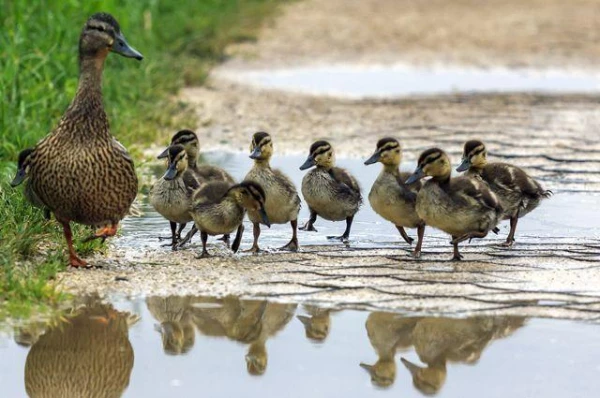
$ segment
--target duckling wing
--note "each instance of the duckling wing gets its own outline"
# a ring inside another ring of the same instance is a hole
[[[348,195],[353,197],[357,197],[358,201],[362,201],[361,190],[359,185],[356,179],[344,169],[336,167],[333,167],[329,172],[330,176],[337,182],[339,183],[338,188],[337,186],[340,195]]]
[[[290,193],[290,195],[294,195],[294,203],[299,206],[301,202],[301,200],[298,194],[295,186],[291,180],[284,173],[277,169],[273,170],[273,175],[278,184],[283,187],[286,191]]]
[[[228,182],[234,184],[235,180],[228,172],[221,168],[215,166],[207,165],[198,165],[197,168],[197,172],[199,176],[203,179],[207,181],[223,181]]]
[[[483,179],[488,182],[494,191],[499,192],[503,192],[507,195],[513,193],[515,193],[533,198],[538,198],[547,194],[540,184],[528,175],[525,171],[518,167],[510,164],[502,163],[489,163],[484,169],[482,173]]]
[[[203,185],[194,193],[193,198],[193,204],[203,204],[216,203],[220,201],[225,195],[231,186],[232,184],[222,181],[213,181],[215,182],[210,182]]]
[[[423,184],[421,180],[419,180],[407,186],[404,182],[411,176],[411,173],[401,172],[396,179],[400,188],[398,191],[399,196],[405,201],[415,203],[416,201],[417,194],[421,189]]]
[[[499,212],[503,211],[495,194],[488,188],[486,184],[476,179],[465,177],[458,177],[451,179],[450,192],[454,196],[462,199],[467,202],[475,202],[484,207]]]

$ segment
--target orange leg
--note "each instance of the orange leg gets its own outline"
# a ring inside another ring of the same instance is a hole
[[[109,225],[111,226],[106,226],[98,230],[95,234],[90,236],[82,241],[84,242],[88,242],[92,240],[99,239],[101,239],[103,243],[105,239],[112,236],[116,235],[118,228],[118,223],[114,224]]]
[[[67,242],[69,253],[69,265],[76,268],[79,267],[86,267],[88,263],[78,257],[74,249],[72,239],[72,234],[69,222],[67,221],[60,221],[63,227],[63,231]]]

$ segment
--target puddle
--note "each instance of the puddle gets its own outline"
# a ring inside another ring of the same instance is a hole
[[[238,82],[265,88],[319,95],[325,95],[349,98],[389,98],[416,95],[428,95],[458,93],[489,92],[587,93],[594,93],[600,91],[599,74],[581,71],[491,68],[483,69],[451,67],[435,68],[418,68],[404,65],[376,66],[333,65],[259,71],[240,71],[226,70],[215,73],[217,76]]]
[[[51,327],[38,324],[16,331],[14,336],[0,335],[0,384],[6,397],[44,396],[53,397],[66,396],[161,397],[171,396],[246,397],[284,396],[295,397],[354,397],[387,396],[420,397],[434,393],[441,397],[591,397],[600,389],[600,366],[594,352],[600,352],[600,325],[554,320],[513,317],[431,318],[381,312],[338,311],[326,308],[246,300],[230,297],[223,299],[187,296],[128,301],[117,299],[106,305],[90,298],[61,324]],[[410,361],[415,377],[411,375],[404,361]]]
[[[575,193],[557,193],[549,200],[544,201],[540,207],[519,222],[517,239],[526,239],[530,241],[543,241],[544,237],[555,238],[565,237],[574,238],[600,238],[600,232],[597,227],[600,223],[600,212],[598,212],[598,196],[593,194]],[[396,247],[400,244],[404,245],[395,227],[381,218],[373,211],[368,203],[368,192],[381,169],[380,165],[364,166],[361,159],[339,159],[337,165],[347,169],[356,176],[362,186],[365,203],[355,218],[351,234],[351,246],[361,248]],[[140,218],[126,218],[122,224],[122,236],[112,241],[116,248],[128,249],[169,250],[161,247],[158,236],[169,236],[170,231],[168,222],[146,204],[142,210],[146,213]],[[345,227],[345,222],[334,222],[318,219],[315,225],[318,233],[299,231],[300,245],[339,245],[341,243],[325,239],[329,235],[340,235]],[[251,167],[252,161],[245,154],[223,153],[207,153],[204,158],[208,163],[220,165],[229,171],[236,179],[241,180]],[[293,180],[299,191],[304,173],[297,168],[306,160],[301,156],[275,156],[272,163],[273,167],[280,168]],[[291,230],[289,225],[274,225],[269,229],[263,228],[260,240],[261,246],[267,248],[275,248],[283,246],[289,241]],[[427,240],[447,241],[447,235],[429,228],[426,233]],[[252,243],[251,225],[246,221],[246,230],[242,243],[242,250],[250,247]],[[299,217],[299,225],[303,225],[308,219],[309,215],[308,208],[304,202]],[[508,222],[502,222],[500,226],[500,240],[508,233]],[[406,164],[401,169],[408,171],[414,170],[414,165]],[[209,244],[215,245],[217,241],[213,238],[209,238]],[[409,229],[409,235],[414,235],[415,231]],[[199,245],[199,238],[195,237],[194,242]],[[488,243],[495,237],[481,241]]]

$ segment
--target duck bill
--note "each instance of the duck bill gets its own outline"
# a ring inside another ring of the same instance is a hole
[[[25,169],[21,168],[19,169],[18,169],[16,174],[14,178],[10,183],[11,187],[15,187],[22,183],[26,176]]]
[[[156,157],[158,158],[156,159],[163,159],[168,157],[168,152],[169,148],[168,147]]]
[[[308,317],[303,315],[298,315],[297,318],[305,327],[310,327],[311,323],[311,318]]]
[[[315,161],[313,157],[311,156],[309,156],[306,160],[299,168],[301,170],[305,170],[315,166]]]
[[[111,51],[128,58],[133,58],[141,61],[143,59],[143,55],[138,51],[129,45],[126,40],[122,33],[118,33],[116,36],[115,41],[111,49]]]
[[[425,175],[421,167],[418,167],[412,175],[407,179],[405,183],[407,184],[411,184],[419,180],[424,177],[425,177]]]
[[[262,153],[261,150],[260,146],[256,146],[251,153],[250,156],[251,159],[258,159],[260,158]]]
[[[417,374],[420,369],[422,368],[416,365],[404,358],[401,358],[401,361],[404,365],[409,371],[414,378]]]
[[[171,163],[173,164],[169,164],[168,168],[163,177],[166,181],[172,180],[176,177],[177,173],[176,163]]]
[[[470,160],[467,158],[463,158],[461,163],[456,169],[457,172],[462,172],[467,170],[470,168],[471,164]]]
[[[263,224],[270,228],[271,225],[266,212],[264,208],[262,206],[259,210],[259,213],[261,217]]]
[[[364,162],[365,165],[370,165],[376,163],[380,160],[381,155],[379,152],[375,152],[371,157]]]
[[[373,371],[373,367],[374,366],[363,363],[360,363],[360,367],[364,369],[371,375],[372,375]]]

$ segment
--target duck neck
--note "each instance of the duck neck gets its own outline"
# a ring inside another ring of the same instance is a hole
[[[432,178],[442,189],[447,190],[449,187],[451,177],[449,173],[448,175],[438,176]]]
[[[395,164],[384,164],[383,167],[384,172],[391,174],[395,176],[399,176],[400,174],[399,165]]]
[[[102,72],[107,53],[106,54],[93,56],[80,56],[80,70],[78,88],[75,96],[66,114],[84,114],[88,119],[101,124],[93,128],[85,130],[87,134],[94,133],[108,132],[108,122],[104,111],[102,99]]]
[[[270,168],[270,158],[258,158],[260,159],[255,159],[255,166],[258,167],[266,168]]]

